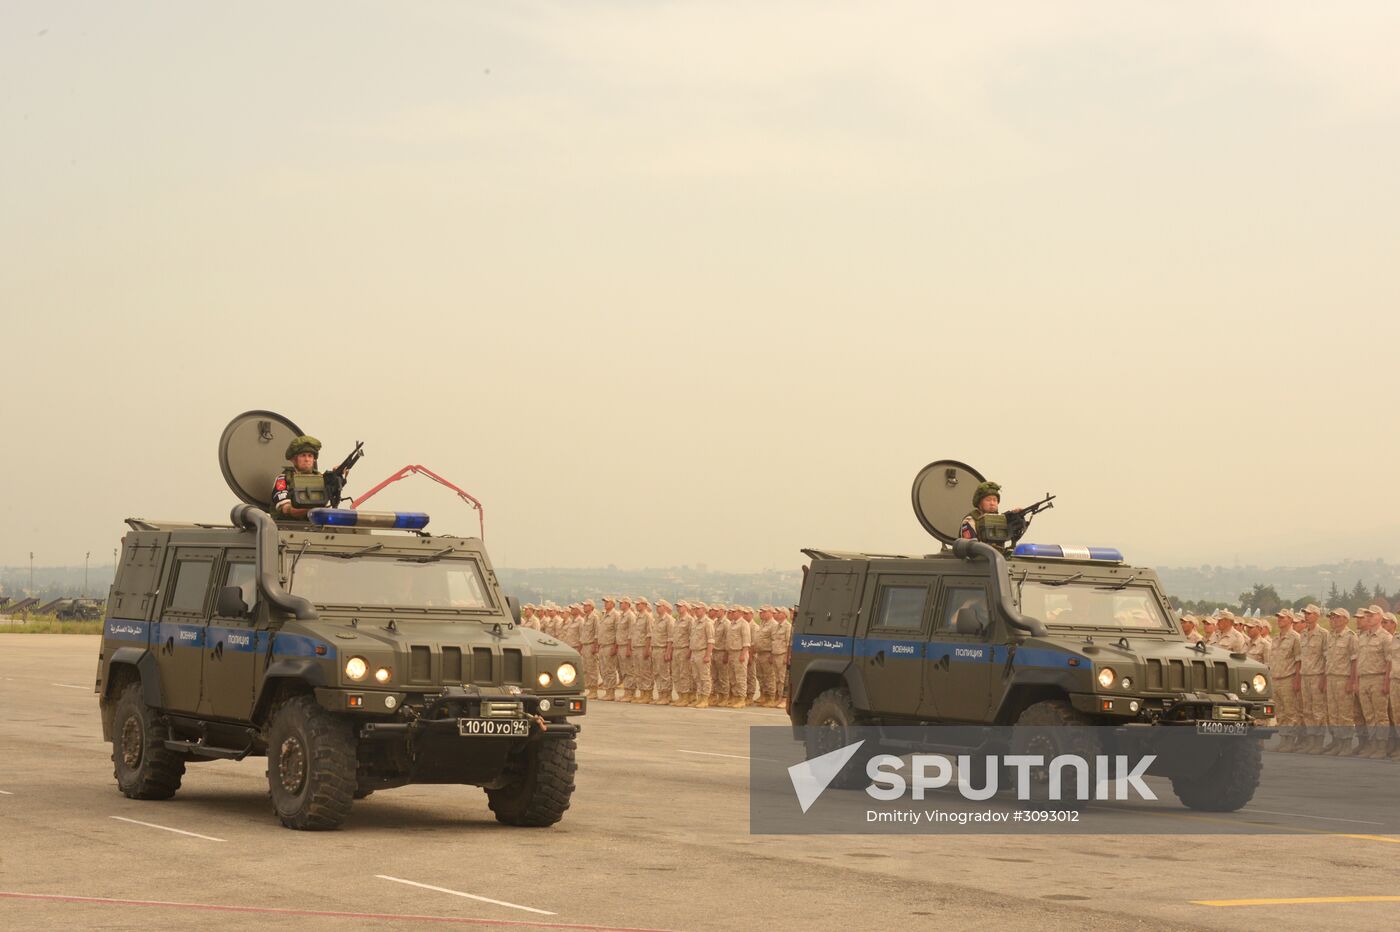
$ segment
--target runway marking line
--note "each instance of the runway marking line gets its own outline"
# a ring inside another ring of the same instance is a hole
[[[410,914],[376,913],[231,905],[167,901],[125,899],[0,891],[0,899],[104,905],[147,907],[304,917],[319,917],[393,921],[435,922],[449,924],[519,928],[543,928],[569,930],[584,932],[667,932],[669,930],[524,920],[516,920]]]
[[[8,791],[0,790],[0,795],[12,796],[14,795],[12,792]]]
[[[553,916],[558,914],[549,911],[493,899],[486,897],[390,876],[386,875],[374,875],[379,879],[390,881],[415,887],[448,894],[491,904],[516,909],[541,915]]]
[[[156,824],[119,816],[110,816],[111,819],[147,827],[158,829],[191,837],[217,842],[222,842],[227,841],[224,839],[205,835]]]
[[[1241,811],[1249,813],[1274,814],[1278,815],[1305,818],[1309,819],[1371,825],[1383,825],[1386,823],[1373,821],[1345,819],[1334,817],[1327,817],[1298,813],[1268,810],[1249,807]]]
[[[1212,900],[1190,901],[1195,905],[1218,907],[1234,907],[1282,905],[1335,904],[1394,902],[1400,902],[1400,896],[1386,895],[1364,895],[1358,896],[1275,898],[1242,899],[1232,900]]]
[[[681,749],[677,749],[678,753],[726,758],[744,760],[752,760],[753,758],[747,756],[721,753]]]
[[[1393,844],[1400,844],[1400,838],[1389,836],[1369,834],[1340,834],[1337,837],[1359,840],[1367,840]]]
[[[69,684],[51,683],[50,685],[55,687],[75,689],[88,690],[90,687]]]

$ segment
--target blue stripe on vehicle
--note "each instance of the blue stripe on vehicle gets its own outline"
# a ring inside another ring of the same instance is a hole
[[[945,653],[951,662],[996,664],[1006,662],[1010,648],[1006,645],[993,645],[963,641],[929,641],[862,638],[834,635],[804,635],[794,638],[793,653],[870,657],[882,652],[887,659],[940,659]],[[1030,647],[1020,647],[1015,650],[1014,666],[1025,668],[1067,668],[1076,655],[1060,650]]]

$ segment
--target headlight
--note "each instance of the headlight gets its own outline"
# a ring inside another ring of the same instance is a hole
[[[540,687],[548,687],[552,681],[552,676],[547,672],[540,672],[537,678],[538,683]]]
[[[345,666],[345,672],[347,677],[352,680],[357,681],[363,679],[368,671],[368,666],[365,659],[358,657],[352,657],[347,662]]]
[[[1252,680],[1252,685],[1255,691],[1262,693],[1267,689],[1268,683],[1267,678],[1262,674],[1256,674]]]
[[[570,686],[574,683],[577,674],[575,668],[572,664],[564,663],[558,669],[556,675],[560,683],[565,686]]]
[[[375,670],[374,679],[381,684],[387,683],[391,678],[391,672],[388,668],[382,667]]]
[[[1102,688],[1107,689],[1111,688],[1116,678],[1116,673],[1111,667],[1105,667],[1100,670],[1097,676],[1098,683]]]
[[[1242,694],[1247,694],[1250,689],[1250,684],[1247,682],[1241,682],[1239,692]]]

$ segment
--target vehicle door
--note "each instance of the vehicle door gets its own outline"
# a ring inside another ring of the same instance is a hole
[[[934,577],[882,574],[877,578],[867,614],[868,625],[857,645],[856,661],[861,670],[870,710],[878,713],[914,716],[918,710],[922,688],[922,665],[931,607]]]
[[[206,623],[212,598],[212,582],[220,551],[216,548],[175,547],[168,563],[162,590],[165,594],[152,642],[160,675],[163,708],[170,711],[196,713],[199,700],[202,670],[202,654]]]
[[[256,620],[259,614],[258,593],[255,578],[255,558],[252,549],[229,549],[218,573],[219,582],[215,588],[212,614],[204,640],[202,689],[199,709],[201,714],[216,718],[245,721],[251,713],[258,655],[259,637]],[[238,588],[245,610],[241,612],[220,604],[220,593],[227,588]],[[264,646],[267,638],[265,631],[262,636]]]
[[[998,653],[994,636],[998,628],[990,614],[989,580],[972,577],[949,577],[942,580],[933,630],[926,647],[921,715],[939,720],[958,722],[980,722],[986,720]],[[1005,660],[1005,647],[999,649],[1001,660]]]

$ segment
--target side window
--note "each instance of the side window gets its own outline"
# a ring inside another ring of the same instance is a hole
[[[916,631],[921,628],[928,594],[928,586],[885,586],[881,592],[874,627],[912,630]]]
[[[212,561],[198,560],[182,560],[177,567],[174,589],[167,608],[168,611],[192,614],[202,614],[213,565]]]
[[[225,575],[221,588],[236,587],[241,590],[243,601],[250,609],[257,604],[257,591],[255,579],[255,566],[251,563],[229,563],[226,568]]]
[[[986,590],[981,587],[951,587],[946,592],[940,627],[940,631],[951,632],[956,631],[959,612],[966,608],[972,612],[985,629],[990,624],[990,615]]]

